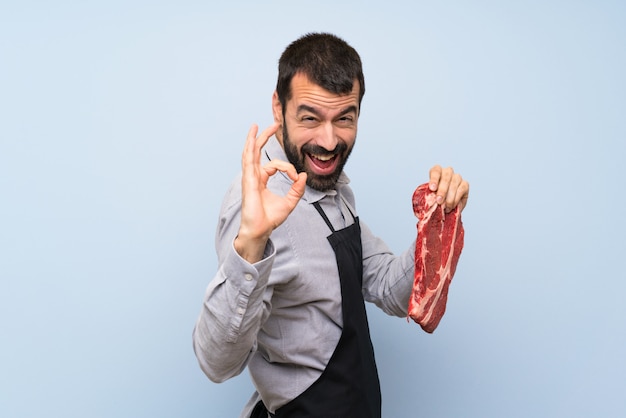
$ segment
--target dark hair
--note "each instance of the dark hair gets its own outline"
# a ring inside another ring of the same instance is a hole
[[[279,59],[278,74],[278,80],[276,89],[279,100],[284,110],[287,101],[291,98],[291,82],[295,74],[302,73],[319,86],[335,94],[349,94],[352,90],[354,81],[357,80],[359,85],[359,106],[365,91],[365,86],[361,60],[358,52],[342,39],[332,34],[326,33],[309,33],[291,43],[285,50]]]

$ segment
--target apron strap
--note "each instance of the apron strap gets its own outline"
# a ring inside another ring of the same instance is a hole
[[[318,200],[317,202],[313,202],[314,207],[315,207],[318,212],[322,217],[326,223],[327,225],[334,234],[335,230],[326,214],[321,207]],[[343,197],[341,197],[342,201],[343,201],[346,208],[351,215],[354,221],[355,219],[356,221],[356,217]]]
[[[335,230],[324,211],[322,209],[319,203],[319,201],[313,203],[314,206],[318,212],[322,217],[326,223],[327,225],[334,234]]]
[[[250,418],[263,418],[274,417],[275,415],[269,412],[266,408],[262,400],[259,400],[259,401],[255,406],[250,416]]]

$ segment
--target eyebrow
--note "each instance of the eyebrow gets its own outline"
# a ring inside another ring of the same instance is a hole
[[[297,109],[296,114],[300,114],[304,112],[308,112],[313,114],[317,116],[321,116],[321,112],[316,108],[308,105],[302,104],[303,105],[299,105]],[[341,111],[338,116],[343,116],[352,112],[357,113],[357,108],[355,105],[351,105]]]

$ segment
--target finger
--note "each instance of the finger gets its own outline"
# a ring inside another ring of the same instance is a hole
[[[253,124],[250,129],[249,129],[242,156],[242,167],[245,171],[247,165],[254,163],[254,146],[256,141],[256,137],[258,130],[258,126],[255,124]]]
[[[448,213],[458,205],[461,197],[458,190],[462,182],[462,178],[459,174],[455,173],[452,177],[450,181],[448,191],[445,197],[445,202],[444,207]]]
[[[242,161],[245,164],[251,164],[258,163],[260,159],[260,152],[262,148],[267,142],[270,137],[277,131],[278,125],[279,124],[275,123],[263,131],[257,138],[258,129],[258,125],[253,124],[249,130],[244,150]]]
[[[468,182],[464,180],[458,190],[458,191],[461,195],[458,206],[459,206],[461,212],[466,207],[468,200],[470,187]]]
[[[284,172],[295,182],[298,178],[298,174],[295,168],[291,163],[281,160],[276,159],[272,160],[263,167],[264,172],[269,176],[273,175],[278,171]]]
[[[464,209],[467,203],[469,192],[469,183],[461,178],[458,187],[451,188],[448,194],[449,197],[454,196],[454,198],[450,198],[446,203],[445,208],[446,213],[453,211],[457,206],[461,212]]]
[[[256,141],[256,149],[259,153],[262,148],[267,142],[270,137],[275,134],[277,130],[279,125],[275,122],[263,131],[261,133],[258,137]]]
[[[260,162],[260,156],[262,147],[267,143],[267,141],[276,131],[278,124],[275,123],[266,129],[257,137],[258,129],[258,125],[253,124],[249,130],[242,158],[242,168],[244,185],[247,184],[251,187],[255,184],[259,176],[263,182],[267,182],[267,176],[264,176],[264,172],[259,172]]]
[[[435,165],[430,169],[429,174],[429,189],[434,192],[438,190],[437,189],[441,176],[442,167],[438,165]]]
[[[442,204],[445,202],[446,198],[454,172],[451,167],[447,167],[446,169],[441,169],[439,181],[436,191],[437,193],[437,203]]]
[[[307,174],[303,172],[298,174],[288,193],[285,195],[285,199],[288,204],[290,211],[294,209],[299,201],[303,195],[305,191]]]

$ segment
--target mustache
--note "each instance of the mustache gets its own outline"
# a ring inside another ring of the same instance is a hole
[[[328,150],[325,148],[317,145],[311,144],[306,144],[302,146],[301,151],[302,153],[322,155],[329,155],[327,154],[336,155],[343,154],[348,148],[347,144],[341,142],[332,150]]]

